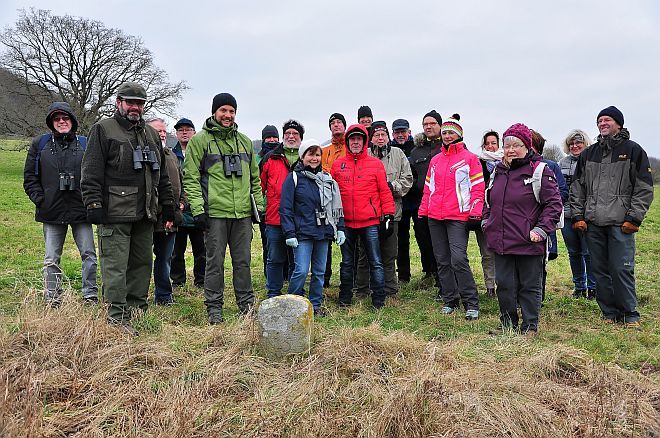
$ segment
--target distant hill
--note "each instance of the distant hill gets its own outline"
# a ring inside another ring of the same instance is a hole
[[[37,86],[29,85],[20,77],[0,67],[0,135],[33,136],[45,130],[45,114],[48,106],[54,100],[49,92]],[[31,96],[36,96],[36,105]]]

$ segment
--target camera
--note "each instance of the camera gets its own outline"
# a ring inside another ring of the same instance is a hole
[[[236,154],[232,155],[224,155],[224,168],[225,176],[230,177],[235,174],[237,176],[242,176],[242,168],[240,155]]]
[[[59,175],[59,191],[69,191],[76,190],[75,177],[74,173],[61,172]]]
[[[573,176],[571,175],[564,175],[565,181],[567,186],[570,187],[570,186],[572,182]]]
[[[143,167],[143,165],[148,165],[154,171],[159,170],[160,168],[156,155],[155,151],[145,147],[138,145],[133,151],[133,166],[134,170],[141,170]]]
[[[317,226],[326,225],[327,225],[328,221],[327,216],[327,212],[324,210],[318,211],[320,210],[315,210],[315,213]]]

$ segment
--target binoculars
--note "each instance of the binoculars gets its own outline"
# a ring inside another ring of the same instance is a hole
[[[315,210],[315,213],[317,226],[326,225],[328,222],[327,216],[327,212],[324,210],[318,211],[320,210]]]
[[[233,155],[224,155],[224,171],[226,177],[230,177],[233,175],[242,176],[242,168],[240,155],[235,154]]]
[[[133,166],[134,170],[141,170],[143,167],[143,165],[149,166],[151,170],[155,171],[160,169],[159,163],[157,159],[155,151],[150,149],[147,147],[137,146],[137,148],[133,150]]]
[[[59,191],[69,191],[76,190],[75,175],[72,173],[63,172],[59,174]]]

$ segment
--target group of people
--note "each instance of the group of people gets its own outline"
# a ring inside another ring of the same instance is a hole
[[[131,319],[146,310],[153,265],[155,304],[174,305],[173,290],[186,283],[185,250],[190,239],[194,259],[193,284],[203,289],[209,324],[223,322],[224,292],[224,262],[227,246],[232,259],[232,283],[239,311],[245,315],[256,305],[250,269],[253,224],[258,222],[262,233],[267,297],[280,295],[288,279],[288,294],[308,295],[316,316],[325,316],[323,291],[331,282],[333,242],[340,246],[339,307],[351,306],[355,292],[370,294],[373,307],[379,309],[399,290],[399,282],[410,281],[410,226],[412,221],[424,274],[435,281],[443,314],[450,315],[463,308],[467,320],[479,319],[479,297],[467,253],[469,231],[475,231],[481,254],[486,294],[498,297],[501,325],[495,332],[512,329],[531,335],[537,334],[546,277],[546,262],[557,255],[556,230],[561,230],[569,254],[575,297],[596,298],[605,322],[639,326],[634,274],[634,237],[654,197],[649,162],[644,150],[629,138],[622,113],[613,106],[597,114],[598,137],[593,144],[583,130],[572,130],[563,142],[567,156],[558,163],[542,158],[544,137],[518,122],[500,134],[494,130],[484,133],[479,155],[468,151],[458,113],[444,120],[435,109],[422,118],[423,139],[415,143],[408,120],[396,119],[391,125],[375,119],[369,106],[360,107],[356,123],[349,126],[343,114],[333,112],[328,121],[331,139],[325,143],[306,138],[302,122],[292,119],[283,123],[281,143],[278,128],[268,124],[262,131],[262,148],[256,152],[250,139],[236,128],[237,99],[223,92],[212,98],[211,113],[198,133],[192,121],[183,117],[174,126],[178,143],[172,148],[167,147],[167,126],[162,119],[143,120],[147,92],[139,83],[127,82],[118,87],[115,116],[96,122],[87,137],[78,135],[76,117],[68,103],[56,102],[47,110],[46,124],[51,132],[34,138],[25,163],[24,189],[36,207],[36,221],[43,222],[45,302],[54,307],[61,303],[63,287],[60,260],[69,225],[82,257],[83,297],[86,304],[97,304],[96,259],[92,224],[97,224],[103,295],[108,307],[108,322],[136,336]]]

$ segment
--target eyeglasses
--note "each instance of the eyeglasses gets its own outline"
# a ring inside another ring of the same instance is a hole
[[[70,121],[70,117],[66,115],[57,115],[52,118],[53,123],[54,122],[58,122],[62,121],[67,122],[65,121]]]
[[[297,131],[293,131],[295,132],[286,132],[285,131],[284,136],[296,137],[294,136],[300,136],[300,133]]]
[[[505,150],[509,149],[513,150],[517,150],[521,149],[526,146],[519,144],[514,144],[506,145],[507,144],[503,145],[503,149]]]
[[[437,125],[439,125],[439,123],[437,122],[429,122],[427,123],[423,123],[422,126],[425,127],[429,127]]]
[[[577,147],[585,144],[584,143],[583,141],[572,141],[574,142],[569,142],[568,145],[570,147]]]
[[[179,128],[175,130],[178,132],[194,132],[194,129],[189,127],[182,127],[184,128]]]

